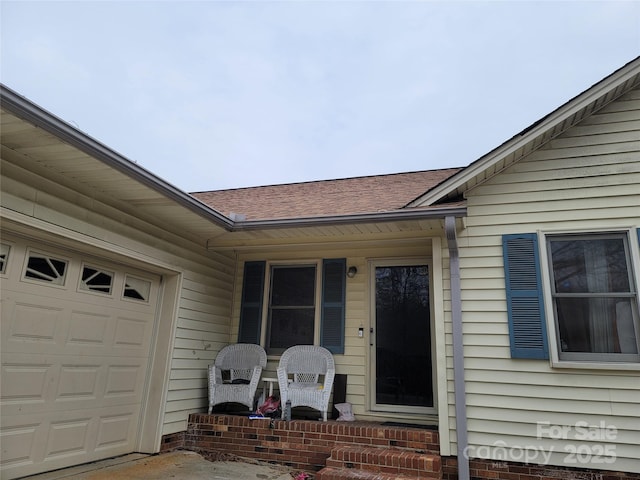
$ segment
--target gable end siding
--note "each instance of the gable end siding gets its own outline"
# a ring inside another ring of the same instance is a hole
[[[460,232],[465,358],[465,374],[469,444],[476,451],[483,451],[487,458],[518,461],[512,450],[498,448],[502,444],[540,446],[538,459],[549,454],[548,465],[566,465],[567,453],[577,444],[572,435],[567,438],[540,438],[539,422],[574,430],[577,422],[616,426],[616,439],[608,438],[585,444],[615,450],[616,456],[614,463],[576,463],[576,467],[640,473],[640,408],[640,377],[635,365],[612,366],[610,370],[554,367],[547,361],[511,358],[504,274],[503,235],[534,231],[563,232],[621,231],[631,225],[640,226],[640,88],[635,89],[559,136],[553,143],[529,155],[466,193],[468,212],[465,229]],[[552,326],[551,309],[546,308],[548,328]],[[452,385],[452,373],[448,368],[449,381]],[[544,284],[547,273],[541,269]],[[453,400],[448,407],[453,415]],[[542,268],[547,267],[541,255]]]

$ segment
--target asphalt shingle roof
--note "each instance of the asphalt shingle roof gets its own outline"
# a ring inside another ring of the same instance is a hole
[[[246,216],[246,220],[265,220],[318,217],[387,212],[401,209],[411,201],[461,170],[460,168],[452,168],[372,176],[254,187],[190,193],[192,196],[226,216],[232,213]]]

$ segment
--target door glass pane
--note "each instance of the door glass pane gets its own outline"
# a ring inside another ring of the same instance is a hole
[[[376,267],[375,272],[376,315],[375,330],[376,379],[376,404],[428,407],[433,407],[429,291],[429,275],[427,265],[420,266],[394,266]]]

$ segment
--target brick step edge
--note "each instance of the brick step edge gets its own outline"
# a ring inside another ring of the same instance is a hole
[[[442,472],[441,456],[432,453],[411,451],[402,449],[392,448],[368,447],[343,445],[332,448],[330,457],[327,461],[327,466],[336,467],[357,468],[371,470],[377,468],[393,468],[394,472],[415,474],[413,472]]]
[[[434,473],[432,477],[423,477],[373,472],[364,470],[360,470],[341,468],[326,467],[315,474],[316,480],[418,480],[428,478],[439,479],[443,476]]]

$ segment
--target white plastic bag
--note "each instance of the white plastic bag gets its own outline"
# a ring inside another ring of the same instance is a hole
[[[352,405],[349,403],[340,403],[333,406],[338,410],[339,414],[337,421],[354,421],[355,417],[352,411]]]

